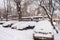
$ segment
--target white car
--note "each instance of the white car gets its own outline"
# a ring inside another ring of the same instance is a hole
[[[18,29],[24,29],[22,28],[28,27],[28,26],[27,22],[26,22],[20,21],[22,22],[15,23],[15,24],[11,26],[11,28]]]
[[[3,24],[7,21],[0,21],[0,24]]]
[[[44,40],[53,40],[54,38],[54,32],[52,31],[54,31],[53,27],[49,21],[47,20],[43,20],[45,21],[39,21],[36,25],[34,29],[34,31],[33,36],[35,40],[39,40],[37,39]]]
[[[11,27],[13,24],[19,22],[17,21],[7,21],[1,26],[6,27]]]

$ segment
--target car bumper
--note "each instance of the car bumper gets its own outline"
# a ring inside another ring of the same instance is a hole
[[[53,40],[54,38],[54,36],[52,35],[45,35],[39,34],[41,35],[35,34],[33,34],[33,38],[36,39],[48,40],[46,39]]]
[[[34,37],[33,36],[34,40],[54,40],[54,38],[48,38],[42,37],[36,38],[38,37]]]

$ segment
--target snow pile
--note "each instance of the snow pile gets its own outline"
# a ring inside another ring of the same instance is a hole
[[[36,25],[34,29],[34,31],[39,32],[52,32],[53,30],[53,28],[51,24],[48,20],[43,20],[45,21],[39,21]]]

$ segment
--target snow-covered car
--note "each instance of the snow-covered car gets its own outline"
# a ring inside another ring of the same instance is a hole
[[[11,27],[13,24],[19,22],[17,21],[8,21],[6,22],[1,26],[6,27]]]
[[[33,21],[28,21],[30,22],[27,22],[29,26],[33,27],[34,26],[35,26],[37,22]]]
[[[0,24],[2,24],[6,22],[7,21],[0,21]]]
[[[45,21],[39,21],[36,25],[34,29],[33,38],[36,40],[40,39],[41,40],[53,40],[54,38],[54,34],[53,30],[54,30],[52,25],[51,24],[48,20],[43,20]]]
[[[11,28],[16,29],[20,29],[18,30],[22,29],[20,30],[32,29],[35,27],[36,22],[28,21],[21,21],[17,23],[14,24],[14,26],[13,24]]]
[[[11,26],[11,28],[16,29],[22,29],[26,27],[28,27],[28,26],[27,22],[23,21],[25,22],[22,21],[21,22],[15,23],[15,24]]]

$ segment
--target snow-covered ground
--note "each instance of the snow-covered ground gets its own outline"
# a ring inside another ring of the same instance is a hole
[[[22,31],[9,28],[3,28],[0,24],[0,40],[33,40],[33,30],[26,30]]]
[[[58,30],[58,33],[55,33],[54,36],[54,40],[60,40],[60,29],[59,31],[58,27],[55,28]]]
[[[60,33],[56,34],[54,36],[54,40],[60,40]]]
[[[0,40],[34,40],[33,37],[33,33],[34,33],[33,29],[23,30],[24,31],[13,29],[9,28],[5,28],[1,26],[3,25],[0,25]],[[56,32],[54,35],[54,40],[60,40],[60,30],[57,31],[59,31],[58,35]],[[44,26],[44,23],[43,24]],[[32,25],[32,24],[31,23],[31,25]]]

